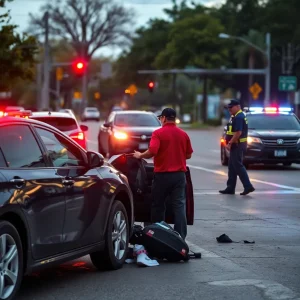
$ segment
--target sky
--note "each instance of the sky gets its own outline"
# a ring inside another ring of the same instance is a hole
[[[149,19],[154,18],[166,18],[166,17],[163,11],[164,8],[171,8],[172,4],[171,0],[114,0],[123,4],[127,7],[132,8],[135,10],[137,18],[136,21],[136,28],[146,24]],[[37,14],[40,8],[43,4],[47,2],[46,0],[13,0],[13,2],[7,4],[7,8],[11,10],[12,23],[19,26],[18,31],[23,33],[27,29],[29,22],[29,13]],[[100,55],[109,56],[114,56],[118,55],[122,50],[117,48],[112,49],[110,48],[106,48],[96,54]],[[210,6],[218,4],[224,0],[194,0],[195,3],[201,3]]]

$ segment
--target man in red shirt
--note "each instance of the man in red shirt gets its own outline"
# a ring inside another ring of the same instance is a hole
[[[166,107],[158,117],[162,123],[162,127],[154,131],[151,139],[149,149],[143,153],[135,151],[134,157],[148,159],[154,157],[154,178],[152,188],[152,202],[151,219],[152,223],[165,221],[166,201],[168,196],[171,197],[174,219],[175,221],[174,228],[185,240],[187,233],[186,208],[186,196],[185,192],[186,186],[186,181],[185,172],[187,171],[186,164],[186,160],[191,158],[193,151],[189,137],[186,132],[177,127],[175,122],[176,118],[176,113],[174,109]]]

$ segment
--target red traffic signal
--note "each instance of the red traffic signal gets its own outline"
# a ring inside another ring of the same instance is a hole
[[[155,86],[154,82],[150,81],[148,84],[148,88],[149,92],[153,92],[154,86]]]
[[[75,75],[80,76],[81,76],[85,73],[87,65],[86,61],[79,59],[73,62],[73,70],[75,74]]]

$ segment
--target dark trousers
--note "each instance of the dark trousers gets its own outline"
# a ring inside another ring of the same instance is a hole
[[[169,195],[171,199],[173,213],[174,217],[174,230],[178,232],[184,240],[186,238],[187,232],[186,207],[186,177],[184,172],[167,172],[165,173],[155,173],[152,188],[152,202],[151,219],[152,223],[158,222],[165,221],[166,205],[167,198]]]
[[[235,191],[237,181],[237,177],[238,175],[243,185],[245,190],[246,190],[252,187],[252,185],[249,179],[246,169],[243,164],[243,157],[247,149],[247,147],[246,143],[241,143],[239,144],[233,144],[230,151],[230,155],[228,169],[228,175],[227,188],[228,190]]]

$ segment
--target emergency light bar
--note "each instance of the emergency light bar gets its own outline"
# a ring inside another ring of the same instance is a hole
[[[289,107],[279,107],[271,106],[269,107],[245,107],[244,110],[245,112],[260,113],[280,113],[288,113],[293,112],[293,108]]]
[[[4,117],[15,117],[28,118],[32,115],[32,111],[30,110],[24,110],[20,111],[14,111],[6,112],[4,113]]]

